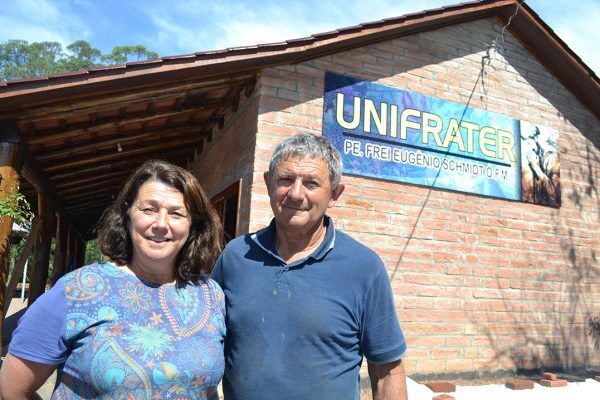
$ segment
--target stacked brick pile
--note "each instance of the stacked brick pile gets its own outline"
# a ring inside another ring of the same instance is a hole
[[[454,400],[455,398],[447,393],[455,392],[456,388],[455,384],[450,382],[442,381],[433,382],[425,383],[426,386],[435,393],[443,393],[438,395],[434,396],[432,400]]]

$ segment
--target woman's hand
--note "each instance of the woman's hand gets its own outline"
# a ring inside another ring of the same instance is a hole
[[[8,353],[2,365],[0,372],[0,399],[7,400],[42,399],[36,392],[51,375],[55,370],[57,366],[42,364],[25,360]]]

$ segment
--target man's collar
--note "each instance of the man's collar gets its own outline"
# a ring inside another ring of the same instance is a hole
[[[295,266],[303,263],[310,259],[320,260],[334,247],[335,241],[335,231],[332,219],[326,215],[324,217],[324,223],[326,230],[325,238],[321,244],[308,256],[302,259],[292,263],[288,266]],[[251,235],[252,240],[265,251],[285,264],[285,262],[277,253],[275,246],[276,222],[273,218],[269,226]]]

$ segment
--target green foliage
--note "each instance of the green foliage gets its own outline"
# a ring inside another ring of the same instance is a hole
[[[83,40],[79,40],[67,46],[67,50],[72,54],[61,61],[61,66],[64,70],[64,72],[83,70],[98,65],[97,61],[101,56],[101,52],[97,49],[93,48],[89,43]]]
[[[68,45],[65,52],[59,42],[37,42],[29,43],[23,40],[9,40],[0,44],[0,81],[77,71],[100,65],[109,65],[120,64],[132,61],[139,61],[152,58],[158,58],[158,54],[140,45],[132,46],[116,46],[111,53],[103,55],[98,49],[94,48],[85,40],[78,40]]]
[[[101,56],[101,60],[102,62],[110,65],[123,64],[127,62],[138,61],[149,59],[158,58],[158,54],[152,51],[147,50],[144,46],[140,45],[134,46],[119,46],[115,47],[111,53]]]
[[[83,40],[79,40],[67,46],[67,50],[72,53],[72,57],[94,63],[96,59],[97,59],[101,56],[101,52],[97,49],[91,47],[89,43]]]
[[[58,63],[55,61],[61,56],[62,50],[60,43],[54,42],[28,43],[27,41],[19,40],[10,40],[0,46],[0,79],[4,80],[15,79],[22,77],[27,77],[38,76],[44,74],[52,74],[58,72]]]
[[[103,256],[99,249],[98,250],[97,240],[90,240],[86,242],[86,246],[85,259],[84,265],[88,265],[97,262],[101,260]]]
[[[0,217],[7,216],[11,217],[15,223],[24,226],[29,226],[34,216],[30,206],[25,197],[22,193],[20,193],[18,185],[15,185],[9,189],[9,194],[4,199],[0,199]]]

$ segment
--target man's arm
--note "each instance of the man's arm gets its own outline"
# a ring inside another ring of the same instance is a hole
[[[408,400],[407,392],[405,371],[401,360],[392,362],[383,364],[376,364],[368,363],[368,369],[374,400]]]

